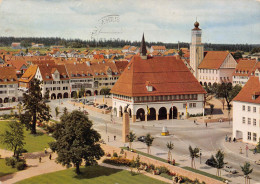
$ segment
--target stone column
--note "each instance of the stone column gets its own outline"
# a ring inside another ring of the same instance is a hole
[[[136,122],[136,115],[132,115],[132,121],[133,123]]]
[[[122,113],[123,112],[119,111],[119,117],[122,117]]]
[[[177,118],[179,121],[180,117],[180,112],[178,112],[177,114]]]
[[[129,114],[126,112],[124,112],[123,115],[123,119],[122,134],[122,142],[127,143],[125,142],[129,142],[128,141],[127,135],[129,135],[129,128],[130,130],[129,123]]]
[[[170,114],[168,112],[167,114],[167,120],[169,120],[169,118]]]
[[[147,123],[147,114],[145,114],[145,120]]]
[[[158,118],[159,114],[157,112],[156,114],[156,121],[158,121]]]

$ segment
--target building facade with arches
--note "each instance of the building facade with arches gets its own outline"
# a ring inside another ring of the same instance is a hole
[[[140,56],[134,56],[116,83],[111,90],[112,98],[112,110],[114,115],[121,118],[123,111],[128,111],[133,122],[141,120],[141,121],[158,120],[175,118],[180,119],[186,118],[188,114],[194,114],[203,113],[205,91],[190,71],[183,62],[182,60],[173,56],[159,57],[153,57],[147,56],[146,46],[143,38]]]

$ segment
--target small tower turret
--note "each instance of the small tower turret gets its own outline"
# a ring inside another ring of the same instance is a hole
[[[147,51],[145,42],[144,33],[143,34],[143,35],[141,43],[140,51],[140,55],[142,59],[147,59]]]

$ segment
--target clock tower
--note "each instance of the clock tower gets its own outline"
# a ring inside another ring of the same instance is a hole
[[[201,44],[201,39],[202,31],[199,27],[199,23],[197,21],[194,23],[194,27],[191,32],[191,36],[190,53],[190,65],[194,71],[193,74],[198,80],[199,78],[198,67],[199,65],[202,61],[204,57],[204,47],[202,43]]]

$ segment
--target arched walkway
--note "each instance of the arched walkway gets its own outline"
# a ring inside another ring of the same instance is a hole
[[[119,117],[122,117],[123,114],[123,110],[121,105],[119,108]]]
[[[130,119],[132,116],[132,112],[130,108],[127,109],[129,110],[127,110],[129,114]]]
[[[77,98],[77,92],[76,91],[72,91],[71,94],[71,98]]]
[[[144,121],[145,119],[145,112],[143,108],[139,108],[136,113],[136,119],[140,119],[140,121]]]
[[[211,87],[211,82],[210,83],[209,81],[208,86]]]
[[[66,93],[68,92],[64,93],[63,98],[68,98],[68,93]]]
[[[12,102],[15,102],[16,100],[16,98],[14,96],[12,99]]]
[[[200,84],[203,85],[203,84],[200,80]]]
[[[2,98],[0,98],[0,103],[3,103]]]
[[[4,99],[4,103],[8,103],[9,99],[7,97],[5,98]]]
[[[147,120],[156,120],[156,110],[153,108],[149,108],[150,110],[150,115],[147,115]]]
[[[171,106],[170,110],[169,119],[173,119],[171,118],[176,119],[177,119],[177,116],[178,112],[176,107],[175,106],[172,108]],[[172,114],[172,109],[173,109],[173,113]]]
[[[95,90],[94,93],[96,95],[98,95],[98,90]]]
[[[117,108],[115,107],[113,111],[114,115],[117,116]]]
[[[86,93],[87,96],[91,96],[91,94],[92,94],[90,90],[87,90]]]
[[[56,99],[56,94],[54,93],[52,94],[51,95],[51,99]]]
[[[57,99],[62,99],[62,95],[63,94],[59,93],[58,92]]]
[[[204,86],[207,86],[207,84],[208,83],[204,82]]]
[[[167,109],[165,107],[161,107],[159,110],[159,115],[158,120],[168,119],[167,118]]]

